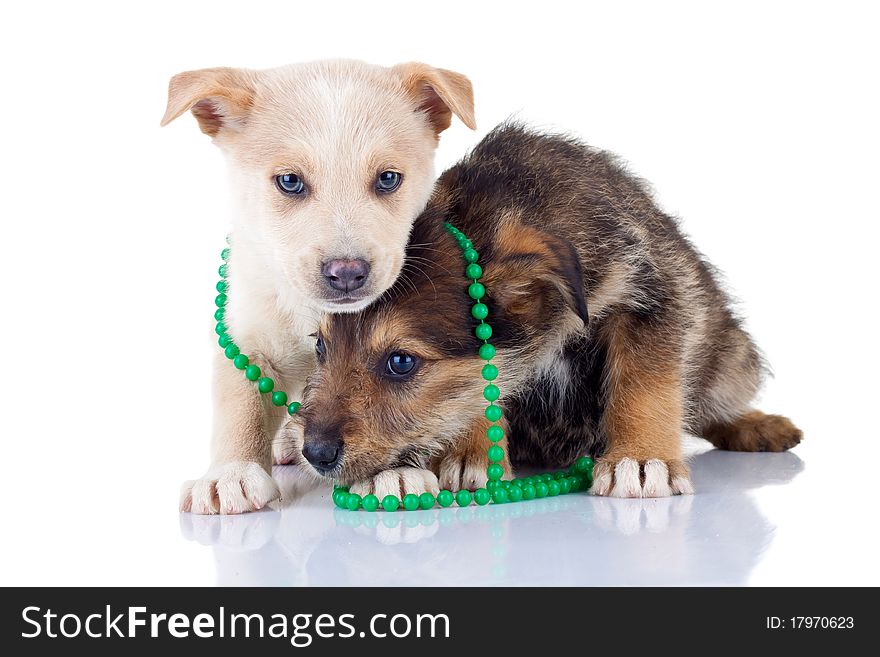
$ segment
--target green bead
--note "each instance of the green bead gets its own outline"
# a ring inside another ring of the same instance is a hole
[[[541,481],[545,483],[548,483],[553,480],[553,476],[551,474],[547,473],[548,474],[544,474],[540,475]]]
[[[478,279],[483,275],[483,271],[480,265],[475,263],[471,263],[466,267],[465,274],[467,278],[472,279]]]
[[[481,302],[478,302],[473,305],[471,309],[471,314],[475,319],[480,320],[485,319],[488,315],[488,306]]]
[[[225,355],[228,359],[234,360],[238,356],[240,352],[239,347],[233,343],[226,346],[224,351]]]
[[[228,289],[228,285],[226,281],[222,280],[221,280],[216,283],[215,288],[217,292],[221,293],[225,293]]]
[[[218,269],[218,273],[221,277],[226,278],[228,274],[228,265],[226,264],[222,264]]]
[[[484,285],[478,282],[474,282],[469,285],[468,289],[468,293],[471,298],[475,300],[478,300],[484,297],[486,291]],[[217,290],[220,291],[226,291],[224,290]]]
[[[550,480],[546,485],[548,490],[548,496],[555,496],[559,495],[561,490],[558,482],[554,480]]]
[[[261,377],[258,382],[258,389],[260,393],[268,393],[272,391],[274,387],[274,381],[269,377]]]
[[[488,479],[493,480],[500,480],[504,473],[503,467],[495,462],[494,464],[490,464],[487,468],[487,475]]]
[[[215,310],[214,317],[215,321],[219,322],[223,320],[225,316],[225,308],[221,307],[219,307]]]
[[[487,454],[490,461],[494,462],[498,462],[502,460],[504,455],[504,452],[502,448],[496,445],[493,445],[488,449]]]
[[[301,407],[301,402],[293,402],[288,405],[287,409],[290,416],[291,415],[295,415]]]
[[[338,490],[333,492],[333,500],[337,507],[343,509],[347,508],[348,493],[344,491]]]
[[[570,478],[566,477],[566,478],[558,480],[558,484],[560,488],[560,494],[569,494],[572,490],[572,483]]]
[[[479,349],[479,357],[484,360],[491,360],[496,354],[496,348],[492,344],[486,343],[481,345]]]
[[[483,394],[484,398],[488,401],[493,402],[499,398],[500,394],[500,390],[496,385],[492,384],[488,384],[484,389]]]
[[[499,442],[504,436],[503,428],[497,425],[494,425],[487,428],[487,437],[490,441],[495,442]]]
[[[282,391],[276,391],[272,393],[271,401],[273,405],[278,406],[287,406],[287,394]]]
[[[510,482],[513,486],[521,488],[524,484],[522,480],[518,478],[513,478]]]
[[[238,370],[243,370],[247,367],[249,363],[249,359],[247,355],[239,353],[233,360],[233,364]]]
[[[371,494],[365,495],[362,501],[362,505],[365,511],[369,512],[373,512],[377,510],[379,506],[379,500],[376,495]]]
[[[498,370],[496,366],[488,363],[482,367],[482,376],[484,380],[488,381],[492,381],[496,379],[498,375]]]
[[[515,486],[511,486],[507,491],[511,502],[520,502],[523,498],[523,492],[522,488]]]
[[[548,494],[549,491],[547,483],[540,482],[534,485],[536,493],[536,498],[545,498]]]
[[[225,261],[227,261],[229,257],[230,253],[230,249],[228,248],[224,248],[221,252],[221,258]]]
[[[524,500],[530,500],[535,499],[536,495],[536,487],[531,484],[525,484],[522,488],[522,495]]]
[[[491,422],[496,422],[501,419],[502,415],[502,408],[494,404],[490,404],[485,411],[485,418]]]
[[[495,490],[501,486],[501,482],[497,480],[488,480],[485,487],[491,495]]]
[[[434,495],[429,492],[423,492],[419,497],[419,505],[421,509],[426,510],[431,509],[434,505],[436,501]]]
[[[357,511],[361,505],[362,499],[360,495],[352,493],[349,493],[346,505],[347,508],[352,511]]]
[[[462,235],[458,242],[463,251],[473,248],[473,243],[468,239]]]
[[[224,307],[227,302],[227,295],[220,292],[215,298],[215,305],[218,307]]]
[[[464,250],[463,256],[466,262],[471,263],[476,263],[479,257],[478,252],[472,248]]]
[[[502,487],[495,490],[492,494],[492,500],[497,504],[503,504],[509,501],[509,494],[507,490]]]
[[[419,508],[419,496],[410,493],[404,496],[402,502],[404,509],[408,511],[413,511]]]
[[[451,506],[453,503],[455,498],[452,492],[448,490],[441,490],[437,496],[437,501],[440,506],[445,508]]]
[[[554,480],[561,480],[567,476],[567,473],[564,471],[558,471],[552,474]]]
[[[226,324],[222,322],[218,322],[215,326],[215,331],[218,336],[220,336],[226,334],[227,330]]]
[[[488,490],[484,488],[479,488],[474,492],[473,496],[474,500],[478,505],[482,506],[488,504],[491,498],[491,496]]]
[[[247,379],[251,381],[255,381],[260,378],[261,372],[260,368],[256,365],[248,365],[245,370],[245,375]]]
[[[575,471],[579,473],[584,473],[588,471],[592,470],[594,464],[593,460],[589,457],[584,456],[577,459],[574,465]]]
[[[455,494],[456,502],[460,507],[466,507],[470,505],[473,498],[471,492],[465,489],[461,489]]]
[[[400,505],[400,500],[395,496],[389,494],[384,497],[381,502],[383,509],[387,512],[396,512]]]
[[[492,333],[492,326],[486,323],[482,323],[477,325],[475,329],[475,334],[478,339],[483,340],[487,340],[491,337]]]
[[[225,349],[228,345],[232,343],[232,337],[227,334],[219,336],[218,343],[221,347]]]
[[[568,479],[570,483],[572,492],[576,492],[582,489],[582,481],[581,477],[577,476],[570,476]]]

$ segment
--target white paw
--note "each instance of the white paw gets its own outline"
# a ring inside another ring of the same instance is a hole
[[[458,456],[448,456],[440,463],[439,488],[451,491],[456,491],[463,489],[474,491],[485,486],[488,480],[486,472],[487,462],[485,455],[478,458],[462,458]]]
[[[381,501],[384,496],[389,495],[400,497],[410,493],[418,495],[425,492],[430,492],[435,496],[440,490],[437,477],[431,471],[420,468],[410,467],[402,467],[384,471],[373,477],[357,482],[350,487],[350,492],[363,496],[370,494],[376,495]]]
[[[236,514],[259,510],[280,496],[279,488],[270,475],[257,463],[240,461],[213,467],[200,479],[185,482],[181,488],[180,511],[198,514]]]
[[[600,458],[594,469],[594,480],[590,491],[593,495],[624,498],[654,498],[693,494],[694,490],[686,468],[682,462],[678,461],[667,462],[659,459],[651,459],[641,463],[633,458],[624,458],[617,461]]]
[[[272,443],[272,449],[273,465],[289,465],[303,462],[301,451],[302,441],[302,429],[300,425],[290,421],[286,426],[282,427],[277,433]]]

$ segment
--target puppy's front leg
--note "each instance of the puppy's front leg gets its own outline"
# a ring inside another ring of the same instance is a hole
[[[491,445],[485,433],[490,423],[484,418],[478,418],[471,427],[461,434],[450,449],[443,455],[434,459],[429,468],[403,467],[386,470],[371,478],[357,482],[351,486],[350,491],[361,495],[374,494],[381,498],[389,494],[401,497],[406,494],[418,494],[429,492],[435,495],[441,490],[457,491],[464,488],[472,491],[486,486],[487,480],[486,469],[488,465],[487,449]],[[505,452],[501,463],[507,475],[511,473],[506,450],[506,437],[497,443]],[[507,431],[506,423],[502,420],[502,427]]]
[[[681,441],[683,408],[679,352],[675,344],[676,332],[672,329],[625,314],[610,319],[602,337],[607,349],[606,402],[603,423],[608,445],[606,453],[597,460],[591,492],[596,495],[619,497],[661,497],[694,492],[687,468],[683,462]]]
[[[463,489],[474,491],[487,485],[486,469],[489,464],[487,450],[491,444],[485,433],[490,423],[481,416],[455,444],[453,448],[440,459],[438,467],[440,488],[452,491]],[[512,476],[507,453],[506,442],[507,424],[502,419],[501,423],[506,435],[496,444],[504,450],[504,457],[500,463],[504,469],[505,475]]]
[[[214,371],[214,421],[212,447],[213,455],[211,468],[199,479],[185,482],[182,488],[180,510],[201,514],[232,514],[258,510],[280,495],[278,487],[270,475],[271,463],[271,437],[274,431],[275,414],[269,412],[259,394],[255,392],[253,385],[220,354],[216,357]]]

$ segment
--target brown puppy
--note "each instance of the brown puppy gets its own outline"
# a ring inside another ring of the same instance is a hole
[[[659,210],[642,184],[626,172],[613,157],[571,139],[534,134],[514,125],[503,125],[487,137],[469,157],[442,175],[429,206],[416,222],[401,279],[375,303],[357,315],[325,316],[318,339],[319,366],[306,387],[303,448],[308,454],[325,448],[342,454],[337,465],[321,474],[352,485],[354,492],[382,495],[484,485],[486,464],[481,369],[459,247],[442,226],[448,220],[468,235],[480,253],[498,367],[512,463],[563,467],[584,453],[597,456],[592,493],[619,497],[660,496],[693,492],[682,455],[681,434],[692,431],[726,450],[781,451],[798,444],[802,434],[789,420],[750,409],[765,370],[757,349],[736,318],[710,266],[681,233],[674,220]]]

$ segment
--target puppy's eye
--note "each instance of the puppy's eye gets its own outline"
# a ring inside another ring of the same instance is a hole
[[[276,185],[281,192],[287,195],[293,196],[303,194],[306,188],[303,180],[295,174],[289,174],[282,174],[275,176]]]
[[[380,173],[376,182],[376,191],[382,193],[387,193],[395,191],[400,186],[402,179],[402,174],[391,170]]]
[[[406,376],[414,371],[417,363],[415,356],[400,352],[396,352],[390,355],[386,363],[386,370],[387,374],[396,377]]]
[[[316,339],[315,347],[316,355],[319,360],[323,360],[326,353],[326,347],[324,341],[322,337],[318,336]]]

